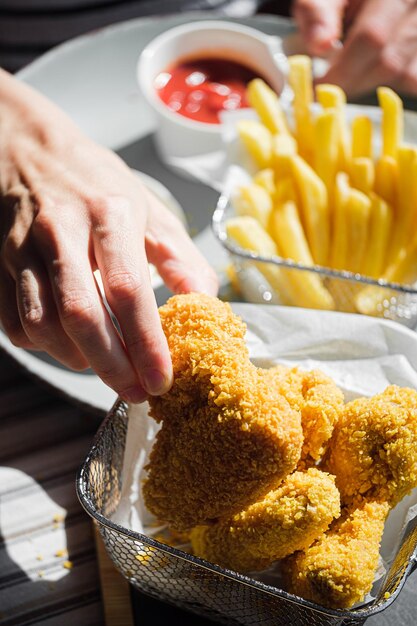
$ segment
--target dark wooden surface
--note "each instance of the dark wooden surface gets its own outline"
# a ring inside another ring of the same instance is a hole
[[[0,352],[0,626],[97,626],[105,624],[104,619],[96,551],[91,521],[78,502],[75,491],[75,475],[85,456],[100,422],[100,418],[68,402],[40,382],[32,379],[8,356]],[[156,626],[179,622],[185,626],[198,624],[202,626],[212,623],[147,597],[131,589],[131,601],[135,616],[135,624]],[[72,567],[68,570],[68,560]]]
[[[0,353],[0,625],[5,626],[82,624],[92,626],[103,624],[103,619],[95,550],[90,520],[79,505],[74,488],[76,472],[88,450],[99,420],[84,410],[70,404],[38,382],[30,378],[6,355]]]

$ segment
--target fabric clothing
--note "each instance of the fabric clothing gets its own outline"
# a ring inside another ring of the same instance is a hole
[[[260,4],[260,0],[0,0],[0,66],[10,71],[14,72],[50,48],[64,41],[97,28],[101,28],[113,23],[142,16],[174,14],[186,11],[214,10],[220,14],[238,17],[253,15]]]

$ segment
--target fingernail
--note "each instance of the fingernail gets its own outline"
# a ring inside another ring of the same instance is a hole
[[[142,387],[138,386],[134,386],[119,394],[125,401],[133,403],[140,403],[146,400],[148,394]]]
[[[311,27],[310,31],[310,35],[314,40],[322,42],[327,39],[329,38],[329,29],[324,26],[321,24],[316,24]]]
[[[217,286],[213,284],[203,283],[199,283],[195,282],[190,288],[185,291],[185,293],[195,292],[196,293],[203,294],[211,296],[216,296],[218,292],[218,290]]]
[[[310,44],[319,52],[320,50],[324,51],[332,48],[332,44],[335,38],[332,34],[332,30],[322,24],[318,24],[311,27],[309,34]]]
[[[160,371],[156,369],[148,369],[142,372],[142,381],[145,388],[150,395],[160,395],[168,391],[170,387],[171,382],[169,378]]]
[[[339,51],[343,49],[343,42],[339,39],[335,39],[331,42],[331,46],[332,50],[337,51]]]
[[[217,295],[219,287],[217,276],[212,277],[208,277],[207,279],[203,280],[194,277],[189,279],[186,284],[183,285],[183,289],[185,293],[191,292],[195,292],[215,296]]]

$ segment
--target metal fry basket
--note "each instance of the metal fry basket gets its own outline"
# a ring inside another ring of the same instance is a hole
[[[220,623],[232,625],[299,626],[343,626],[363,624],[368,617],[385,609],[397,597],[417,560],[417,521],[410,522],[404,531],[399,549],[375,599],[366,605],[349,610],[331,610],[245,576],[222,568],[142,534],[132,531],[113,522],[111,518],[119,503],[123,479],[122,471],[129,415],[127,405],[121,401],[117,401],[99,429],[89,453],[77,476],[77,494],[84,509],[97,523],[107,550],[116,567],[133,586],[149,595]]]
[[[240,290],[246,301],[256,303],[286,304],[285,284],[304,277],[314,275],[319,278],[333,299],[336,311],[354,313],[360,313],[391,320],[398,322],[410,328],[415,328],[417,324],[417,285],[408,286],[389,282],[383,279],[374,279],[354,272],[335,270],[327,267],[315,266],[308,266],[280,257],[267,257],[241,248],[228,237],[226,227],[227,219],[236,216],[228,194],[221,194],[212,218],[212,227],[215,235],[222,245],[228,252],[233,265]],[[274,272],[279,269],[282,283]],[[270,279],[271,274],[275,284],[271,286]],[[309,305],[300,303],[299,306],[310,308]],[[298,303],[290,302],[293,307]]]

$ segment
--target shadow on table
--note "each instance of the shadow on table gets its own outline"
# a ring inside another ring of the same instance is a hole
[[[78,502],[75,491],[74,478],[77,470],[90,448],[92,438],[98,427],[100,420],[79,407],[73,406],[29,378],[11,358],[0,353],[0,626],[20,626],[24,624],[43,624],[80,623],[98,626],[103,623],[95,550],[91,523]],[[87,618],[78,621],[76,615]]]
[[[135,588],[131,587],[131,594],[134,618],[136,626],[164,626],[177,624],[183,626],[212,626],[217,623],[211,620],[183,610],[175,606],[161,602],[136,590]]]

